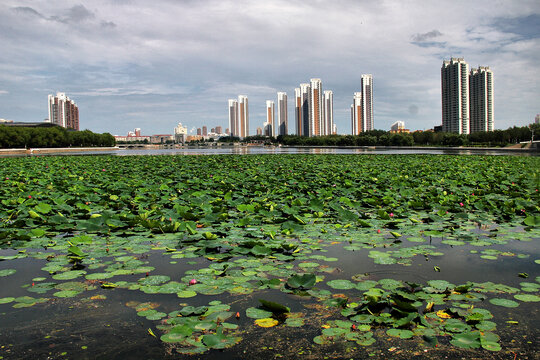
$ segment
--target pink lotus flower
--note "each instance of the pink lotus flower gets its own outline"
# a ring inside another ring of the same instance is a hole
[[[189,285],[193,285],[197,284],[197,280],[196,279],[192,279],[189,281]]]
[[[380,234],[381,232],[380,228],[379,230],[378,228],[377,233]]]
[[[459,203],[462,208],[463,206],[465,205],[461,202]]]
[[[391,217],[395,216],[394,215],[392,212],[388,215]]]
[[[28,195],[28,198],[31,199],[33,197],[30,195]]]

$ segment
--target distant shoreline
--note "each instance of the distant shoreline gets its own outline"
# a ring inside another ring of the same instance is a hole
[[[12,149],[0,149],[0,156],[5,155],[28,155],[37,154],[60,153],[65,153],[87,151],[114,151],[120,149],[116,146],[114,147],[80,147],[58,148],[32,148],[24,149],[26,148]]]

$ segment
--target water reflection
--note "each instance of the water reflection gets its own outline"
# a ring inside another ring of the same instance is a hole
[[[514,151],[491,149],[471,149],[449,148],[445,149],[437,148],[383,148],[365,147],[361,148],[315,147],[278,147],[256,146],[233,146],[235,147],[189,148],[167,149],[122,149],[112,153],[119,156],[136,155],[223,155],[244,155],[267,154],[437,154],[460,155],[504,155],[535,156],[539,153],[531,152]]]

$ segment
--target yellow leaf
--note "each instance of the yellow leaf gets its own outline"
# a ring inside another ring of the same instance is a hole
[[[446,319],[451,318],[451,316],[449,314],[442,310],[440,310],[436,312],[436,315],[441,318]]]
[[[323,324],[325,325],[322,325],[322,328],[326,329],[331,327],[331,326],[327,324]]]
[[[259,319],[255,320],[255,324],[261,327],[267,328],[275,326],[278,324],[278,321],[272,318],[262,318],[264,319]]]
[[[150,328],[149,327],[148,332],[151,336],[156,337],[156,336]]]

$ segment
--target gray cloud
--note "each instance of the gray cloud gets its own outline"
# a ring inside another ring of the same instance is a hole
[[[30,7],[14,7],[10,9],[18,14],[34,16],[41,18],[46,18],[43,15],[34,9]]]
[[[412,36],[412,40],[415,42],[424,42],[424,41],[433,39],[439,37],[443,35],[440,31],[435,29],[429,32],[425,33],[422,34],[418,33]]]

